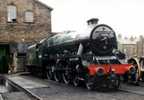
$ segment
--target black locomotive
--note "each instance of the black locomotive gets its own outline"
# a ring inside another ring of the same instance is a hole
[[[40,43],[30,46],[28,50],[27,58],[27,67],[31,73],[44,76],[46,75],[48,79],[66,83],[66,84],[70,84],[71,83],[75,86],[81,85],[79,84],[81,83],[85,83],[88,89],[92,89],[96,87],[104,87],[119,88],[120,82],[120,77],[126,73],[131,73],[130,69],[133,68],[132,65],[128,64],[122,64],[119,62],[119,58],[123,58],[124,54],[120,53],[117,49],[117,41],[115,33],[111,27],[107,25],[103,24],[99,24],[94,27],[94,28],[83,31],[78,32],[72,31],[59,34],[53,36],[40,42]]]

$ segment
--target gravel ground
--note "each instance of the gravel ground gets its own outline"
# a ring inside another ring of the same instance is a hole
[[[121,87],[125,89],[136,91],[142,91],[144,94],[144,85],[143,87],[144,83],[141,83],[140,86],[135,86],[131,84],[122,84]]]
[[[3,99],[6,100],[33,100],[29,98],[30,97],[25,94],[26,93],[20,92],[14,92],[10,93],[6,93],[2,94]]]
[[[58,83],[50,81],[47,81],[47,83],[49,87],[50,88],[44,88],[32,89],[31,91],[43,98],[45,99],[43,100],[144,100],[144,96],[131,93],[124,92],[120,91],[112,91],[106,92],[94,91],[88,91],[87,89],[80,87],[81,88],[76,88],[72,86],[70,86],[63,84]]]
[[[132,93],[130,93],[119,91],[109,91],[105,92],[95,91],[88,91],[86,88],[80,87],[77,88],[70,85],[66,85],[66,84],[59,83],[52,81],[44,80],[33,77],[28,76],[24,76],[22,77],[37,82],[38,82],[42,84],[45,84],[47,87],[31,89],[29,89],[30,91],[39,96],[45,100],[144,100],[144,96]],[[3,94],[4,100],[31,100],[27,95],[22,92],[16,92],[14,93],[7,93]],[[134,90],[144,92],[144,87],[131,86],[131,87],[124,85],[123,88],[128,89],[126,88],[130,88]]]

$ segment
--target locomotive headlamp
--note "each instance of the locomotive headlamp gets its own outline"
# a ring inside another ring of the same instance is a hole
[[[112,72],[115,72],[116,71],[113,67],[112,70]]]

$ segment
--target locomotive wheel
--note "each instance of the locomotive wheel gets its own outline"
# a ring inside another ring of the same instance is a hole
[[[94,90],[94,80],[89,76],[87,76],[87,78],[85,82],[85,85],[88,90]]]
[[[116,79],[118,80],[115,80],[115,84],[114,88],[117,89],[119,89],[120,85],[120,79]]]
[[[93,82],[88,82],[90,81],[86,82],[86,88],[89,90],[93,90],[94,89],[94,85]]]
[[[140,67],[141,75],[141,79],[144,83],[144,57],[141,57],[139,61],[140,62],[140,66],[141,68]]]
[[[49,67],[49,69],[47,71],[47,77],[49,80],[53,80],[53,78],[54,74],[53,76],[54,66],[53,66]]]
[[[63,82],[66,84],[70,84],[71,80],[71,76],[69,71],[65,70],[67,71],[64,71],[64,73],[62,75]]]
[[[61,82],[62,80],[62,75],[60,71],[55,71],[54,74],[54,80],[57,82]]]
[[[72,82],[75,87],[78,87],[80,84],[80,79],[79,81],[78,77],[74,77]]]
[[[142,75],[142,80],[144,83],[144,75]]]
[[[63,77],[63,73],[64,69],[63,71],[64,66],[64,63],[60,61],[57,61],[55,68],[54,75],[54,77],[55,81],[59,82],[63,82],[63,78],[62,75]]]
[[[120,87],[120,77],[118,77],[111,82],[110,82],[107,84],[109,88],[109,85],[111,85],[111,88],[118,89]],[[112,83],[110,84],[110,83]]]
[[[134,84],[139,85],[140,77],[140,76],[139,72],[140,74],[139,69],[137,69],[136,72],[136,83]]]
[[[136,58],[132,58],[128,60],[128,63],[132,64],[135,68],[136,70],[135,79],[136,85],[138,83],[141,75],[141,67],[138,59]],[[129,80],[132,81],[134,80]]]
[[[82,81],[80,79],[80,69],[81,71],[80,66],[79,64],[77,65],[76,66],[72,75],[73,76],[72,81],[73,85],[76,87],[78,87]]]

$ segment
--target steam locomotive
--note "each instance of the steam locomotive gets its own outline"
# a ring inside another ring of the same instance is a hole
[[[124,54],[118,51],[117,48],[117,42],[116,35],[114,31],[110,26],[103,24],[98,24],[93,28],[78,32],[74,31],[67,32],[58,34],[48,38],[44,40],[39,43],[33,45],[28,48],[27,59],[27,67],[29,71],[33,74],[39,74],[39,73],[44,76],[46,75],[48,79],[53,80],[60,82],[64,82],[66,84],[73,84],[74,86],[78,86],[82,83],[84,83],[86,87],[90,90],[96,88],[102,88],[102,87],[118,89],[120,85],[121,79],[122,76],[127,75],[131,76],[135,74],[135,70],[133,66],[130,64],[121,64],[119,60],[120,59],[124,57]]]

